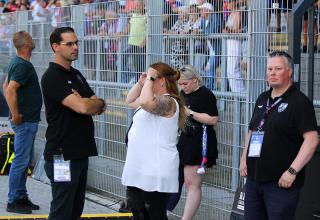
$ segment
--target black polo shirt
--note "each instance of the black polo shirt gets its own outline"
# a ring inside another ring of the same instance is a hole
[[[317,123],[314,108],[312,102],[301,92],[292,85],[282,96],[282,100],[270,111],[263,127],[264,137],[261,151],[261,155],[259,158],[247,157],[247,161],[248,177],[259,182],[272,181],[278,181],[282,175],[290,166],[296,157],[304,140],[303,135],[305,132],[317,130]],[[249,127],[251,131],[256,131],[266,109],[267,102],[268,98],[271,106],[279,97],[272,99],[271,96],[272,89],[261,94],[258,98],[256,102],[252,118]],[[302,186],[304,181],[304,170],[301,170],[297,176],[295,183],[299,186]]]
[[[96,156],[97,154],[96,146],[94,138],[94,124],[91,116],[80,114],[63,105],[62,102],[66,97],[72,93],[72,89],[76,90],[82,97],[86,97],[88,98],[94,95],[94,93],[82,75],[79,71],[71,67],[70,71],[55,63],[50,63],[48,68],[42,77],[41,84],[45,106],[46,118],[48,123],[48,127],[46,133],[46,143],[44,155],[45,160],[51,160],[53,154],[59,154],[61,148],[65,160],[68,160],[84,158],[90,156]]]

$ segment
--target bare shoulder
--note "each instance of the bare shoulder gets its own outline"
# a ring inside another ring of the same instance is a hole
[[[160,95],[155,98],[155,107],[153,111],[153,113],[161,116],[168,117],[172,116],[175,112],[176,110],[176,105],[174,100],[175,99],[167,95]]]

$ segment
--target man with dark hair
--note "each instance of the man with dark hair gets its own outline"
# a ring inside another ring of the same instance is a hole
[[[267,91],[262,93],[257,99],[249,127],[249,132],[246,139],[245,148],[242,155],[239,169],[241,176],[247,176],[245,188],[245,220],[277,220],[282,219],[293,220],[298,202],[300,189],[304,182],[304,167],[311,158],[318,144],[317,125],[314,108],[312,102],[301,92],[294,86],[292,80],[293,66],[292,59],[286,52],[276,51],[269,55],[267,66],[267,82],[271,88]]]
[[[28,214],[32,213],[32,210],[38,210],[39,206],[32,203],[28,197],[26,186],[28,167],[32,164],[34,149],[34,141],[38,128],[38,124],[40,120],[40,113],[42,105],[42,97],[38,77],[32,63],[30,62],[31,54],[35,46],[31,36],[26,31],[19,31],[13,35],[13,43],[17,51],[17,55],[11,61],[8,68],[8,76],[3,85],[4,95],[6,99],[10,112],[11,125],[15,134],[14,147],[15,155],[10,169],[9,178],[9,188],[7,210],[9,212]]]
[[[73,29],[69,27],[62,27],[54,30],[50,37],[50,42],[54,55],[54,60],[50,64],[43,76],[41,82],[45,106],[46,115],[48,126],[46,133],[46,143],[44,155],[45,161],[45,170],[48,177],[51,181],[52,197],[49,220],[68,220],[79,219],[83,211],[87,179],[88,161],[88,156],[97,156],[97,151],[94,136],[94,127],[92,116],[100,114],[105,111],[105,103],[103,99],[99,99],[94,93],[81,73],[76,69],[71,66],[72,61],[77,60],[79,50],[78,39]]]

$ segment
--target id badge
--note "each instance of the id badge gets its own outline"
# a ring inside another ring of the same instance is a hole
[[[249,150],[248,157],[260,157],[262,145],[264,136],[264,132],[252,132],[252,134],[249,146]]]
[[[70,162],[71,161],[64,161],[64,159],[62,153],[61,155],[54,155],[54,182],[70,182],[71,180]]]

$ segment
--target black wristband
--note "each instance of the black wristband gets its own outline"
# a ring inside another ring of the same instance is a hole
[[[99,99],[103,104],[104,105],[100,108],[104,109],[106,107],[106,103],[104,99],[100,98]]]
[[[297,175],[298,172],[293,168],[291,167],[289,167],[288,170],[289,173],[293,175]]]

